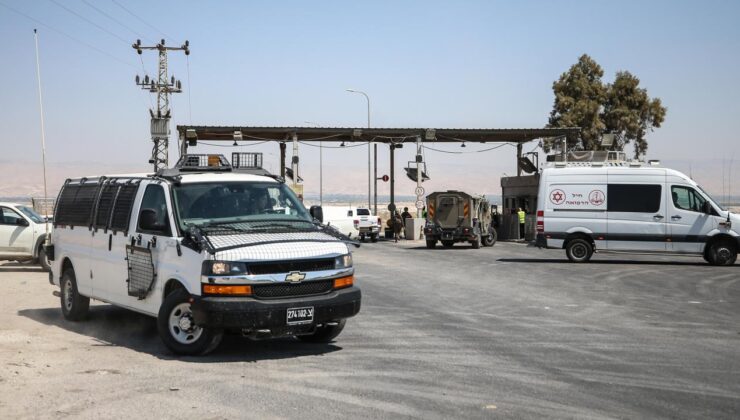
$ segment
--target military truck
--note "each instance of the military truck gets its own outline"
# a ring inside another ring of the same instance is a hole
[[[435,192],[427,195],[427,218],[424,230],[427,248],[435,248],[437,241],[441,241],[442,245],[446,248],[452,247],[456,242],[469,242],[474,249],[480,248],[481,244],[485,246],[493,246],[498,236],[493,225],[491,204],[484,196],[474,196],[461,191],[448,190],[443,192]]]

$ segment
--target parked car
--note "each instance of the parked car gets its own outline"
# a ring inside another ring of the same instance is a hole
[[[348,238],[314,220],[289,187],[263,170],[243,171],[232,169],[224,157],[204,159],[203,155],[185,155],[174,168],[151,174],[69,179],[60,192],[56,209],[50,254],[53,261],[50,280],[60,288],[62,314],[69,320],[77,321],[84,318],[92,298],[156,317],[160,336],[166,346],[175,353],[194,355],[208,353],[218,345],[225,330],[235,330],[248,337],[261,338],[292,336],[311,342],[329,342],[338,336],[345,326],[346,319],[358,314],[361,303],[361,291],[354,284],[354,270]],[[312,212],[320,219],[320,207]]]
[[[30,206],[21,204],[0,202],[0,260],[11,260],[24,262],[29,261],[35,261],[45,270],[49,271],[49,264],[44,247],[47,235],[47,223],[44,217],[35,212]]]
[[[543,170],[540,179],[536,227],[537,232],[536,243],[541,248],[563,248],[569,260],[575,262],[588,262],[596,250],[608,250],[702,255],[708,263],[715,265],[732,265],[736,261],[739,247],[739,234],[740,218],[724,209],[695,182],[687,176],[675,170],[637,162],[617,162],[593,164],[579,162],[572,165],[563,163]]]

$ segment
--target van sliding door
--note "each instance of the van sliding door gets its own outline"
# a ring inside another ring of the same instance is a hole
[[[607,208],[607,249],[621,250],[666,251],[666,207],[663,190],[664,186],[664,174],[657,174],[653,176],[648,174],[632,175],[614,174],[610,172],[607,190],[608,201]]]

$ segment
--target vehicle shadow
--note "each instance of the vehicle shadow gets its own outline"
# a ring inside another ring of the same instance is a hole
[[[638,260],[592,260],[587,263],[583,263],[579,265],[599,264],[610,265],[653,265],[676,266],[703,266],[710,267],[710,265],[702,262],[672,261],[660,261]],[[575,264],[564,258],[560,259],[534,258],[500,258],[495,261],[503,262],[522,263],[537,263],[560,264]]]
[[[460,244],[452,247],[446,248],[442,246],[438,245],[434,248],[428,248],[425,246],[419,246],[407,248],[407,249],[412,250],[420,250],[432,252],[439,251],[459,251],[463,250],[472,251],[476,251],[468,244]],[[484,249],[489,247],[480,246],[482,247],[479,249]]]
[[[18,311],[18,314],[45,325],[55,326],[65,330],[90,337],[97,342],[92,346],[112,346],[128,348],[135,351],[149,354],[163,360],[175,360],[201,363],[252,362],[328,354],[343,349],[333,344],[320,344],[306,343],[290,337],[272,340],[254,341],[235,334],[226,334],[218,348],[208,355],[197,357],[178,356],[169,351],[159,339],[155,318],[110,305],[97,305],[91,307],[87,318],[80,322],[72,322],[64,319],[59,308],[26,309]]]

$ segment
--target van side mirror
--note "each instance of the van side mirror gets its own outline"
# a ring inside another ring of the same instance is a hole
[[[310,207],[309,212],[312,217],[322,223],[323,223],[323,211],[322,207],[318,205],[315,205]]]
[[[702,206],[702,209],[703,213],[708,214],[712,214],[712,207],[709,201],[705,201]]]
[[[148,231],[164,233],[168,233],[168,226],[165,224],[161,224],[157,223],[158,217],[157,211],[153,209],[142,209],[139,215],[139,227],[141,230]]]
[[[17,218],[15,223],[19,226],[29,226],[29,222],[26,220],[22,218]]]

